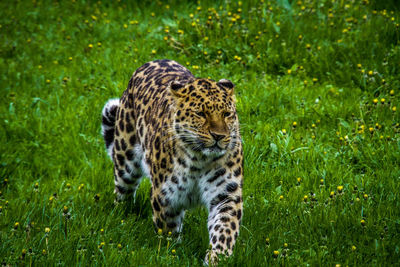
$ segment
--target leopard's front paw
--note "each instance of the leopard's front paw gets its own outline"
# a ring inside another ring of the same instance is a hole
[[[122,202],[126,199],[126,196],[118,193],[115,195],[114,201],[114,205],[115,203],[116,205],[121,203]]]
[[[218,255],[215,250],[210,249],[206,254],[205,259],[205,264],[208,266],[216,266],[218,263]]]

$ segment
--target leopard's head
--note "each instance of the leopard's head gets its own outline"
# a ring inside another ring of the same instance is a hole
[[[185,84],[178,81],[174,81],[169,85],[169,89],[174,97],[174,133],[185,146],[195,152],[208,156],[219,156],[225,154],[228,149],[232,149],[240,142],[239,125],[238,118],[236,112],[234,92],[234,86],[231,81],[224,79],[217,82],[209,79],[196,79]]]

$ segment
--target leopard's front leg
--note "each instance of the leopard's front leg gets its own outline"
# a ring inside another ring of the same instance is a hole
[[[209,212],[208,221],[208,226],[211,249],[206,256],[205,260],[208,265],[209,261],[212,264],[216,263],[218,254],[223,254],[227,256],[231,256],[234,245],[239,233],[239,228],[241,223],[242,213],[242,198],[241,179],[231,180],[227,179],[224,185],[224,190],[216,190],[215,195],[211,199],[208,205]]]
[[[171,205],[171,196],[168,197],[164,192],[167,192],[164,190],[160,190],[160,188],[156,188],[153,186],[151,194],[151,201],[153,209],[153,220],[156,230],[161,229],[165,233],[170,232],[174,234],[180,233],[185,212],[183,209],[175,207]]]

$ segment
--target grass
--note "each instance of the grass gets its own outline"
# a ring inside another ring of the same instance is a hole
[[[199,208],[186,213],[181,243],[161,238],[153,230],[149,200],[150,182],[146,181],[140,186],[135,203],[113,204],[112,162],[107,158],[100,132],[100,112],[108,98],[121,96],[134,70],[147,61],[163,58],[174,59],[188,67],[197,77],[228,78],[235,83],[245,154],[244,215],[241,232],[232,257],[223,261],[221,265],[252,266],[281,265],[396,265],[400,256],[400,144],[399,111],[400,13],[393,1],[284,1],[208,1],[183,3],[143,1],[139,4],[125,1],[37,1],[0,2],[0,91],[0,259],[4,265],[128,265],[201,265],[208,246],[205,209]]]

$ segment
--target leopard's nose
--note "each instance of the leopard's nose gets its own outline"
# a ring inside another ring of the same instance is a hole
[[[210,135],[213,137],[216,142],[217,142],[224,138],[225,136],[224,134],[216,133],[215,133],[211,131],[210,130]]]

